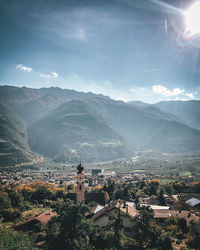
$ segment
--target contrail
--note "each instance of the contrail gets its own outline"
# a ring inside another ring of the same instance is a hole
[[[168,36],[168,28],[167,19],[165,17],[165,29],[166,39]]]

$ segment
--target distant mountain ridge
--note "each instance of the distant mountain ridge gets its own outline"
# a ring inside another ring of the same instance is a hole
[[[71,161],[76,157],[84,160],[85,161],[97,161],[108,160],[127,155],[127,150],[122,138],[108,124],[104,118],[96,112],[92,111],[89,106],[84,102],[75,100],[63,104],[51,112],[29,127],[29,139],[30,145],[33,150],[55,159],[57,161],[63,161],[61,162]]]
[[[141,102],[135,101],[130,102],[130,104],[140,107],[154,107],[158,108],[163,111],[172,115],[176,116],[176,118],[178,118],[180,122],[184,123],[192,128],[200,130],[200,101],[198,100],[190,100],[186,101],[163,101],[153,104],[149,104]]]
[[[63,89],[56,87],[34,89],[26,87],[20,87],[22,88],[10,86],[4,85],[6,86],[0,86],[0,100],[8,105],[21,117],[27,122],[30,123],[35,121],[41,117],[54,109],[64,102],[74,100],[82,100],[90,98],[95,97],[110,99],[109,97],[101,95],[94,94],[89,92],[89,93],[78,92],[73,90]]]
[[[200,101],[196,100],[191,100],[189,101],[170,101],[155,103],[157,104],[153,105],[164,111],[175,115],[181,119],[184,123],[193,128],[200,130]]]
[[[32,155],[31,155],[27,141],[27,137],[25,125],[24,121],[14,114],[11,109],[1,102],[0,103],[0,167],[3,166],[8,166],[32,161]]]
[[[174,153],[179,152],[196,151],[200,150],[200,125],[199,121],[200,105],[200,101],[182,102],[162,102],[154,104],[150,104],[139,102],[135,102],[125,103],[121,101],[115,101],[106,96],[80,92],[57,88],[49,88],[33,89],[24,87],[0,86],[0,98],[2,110],[0,122],[1,128],[0,141],[5,141],[5,134],[8,134],[9,142],[13,144],[13,138],[18,138],[17,143],[18,147],[29,157],[30,153],[29,146],[32,151],[51,158],[55,161],[60,162],[76,162],[80,159],[85,162],[98,161],[105,161],[123,157],[134,153],[134,151],[149,150],[160,152],[167,152]],[[5,129],[4,121],[6,112],[10,117],[9,123],[14,127],[9,133]],[[5,151],[1,144],[0,153]],[[13,161],[13,162],[20,161],[20,156]],[[17,118],[18,122],[16,126],[14,122]],[[13,160],[10,158],[10,165]],[[5,108],[7,104],[9,107]]]

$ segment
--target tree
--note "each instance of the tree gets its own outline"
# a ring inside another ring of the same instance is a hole
[[[21,193],[14,191],[13,191],[9,193],[9,197],[11,200],[12,205],[13,207],[17,207],[22,203],[24,199],[23,200],[23,195]]]
[[[182,218],[181,217],[178,221],[178,225],[181,230],[183,234],[188,232],[188,228],[186,219]]]
[[[113,213],[109,216],[109,222],[106,227],[102,228],[96,227],[94,228],[95,232],[94,237],[93,235],[92,246],[96,249],[103,249],[101,250],[108,249],[116,250],[121,249],[128,249],[126,248],[131,247],[134,245],[135,241],[130,239],[126,236],[124,232],[123,219],[124,214],[121,212],[119,208],[118,209],[118,210]]]
[[[166,204],[164,196],[164,192],[163,188],[161,188],[159,193],[158,196],[159,205],[161,205],[165,206]]]
[[[191,223],[191,224],[189,228],[189,235],[188,246],[195,249],[200,249],[200,244],[199,246],[200,238],[200,222],[195,222]]]
[[[67,249],[73,250],[74,249],[91,249],[90,243],[90,239],[92,235],[94,227],[91,221],[85,218],[85,213],[89,211],[86,205],[82,204],[83,203],[78,204],[74,204],[72,201],[68,200],[68,201],[57,205],[56,210],[58,216],[52,218],[52,220],[48,224],[47,231],[47,235],[48,249],[58,249],[62,250]]]
[[[9,209],[4,209],[2,212],[3,222],[13,222],[15,220],[20,218],[21,216],[21,214],[19,210],[17,209],[11,208],[7,208]]]
[[[152,221],[153,217],[153,213],[149,211],[148,210],[146,207],[143,207],[140,211],[140,215],[133,219],[133,236],[136,240],[138,243],[140,247],[142,247],[147,244],[151,240],[152,236],[151,233],[151,229],[150,225]]]
[[[166,186],[165,184],[165,190],[168,195],[174,194],[173,193],[173,189],[171,184],[167,184]]]
[[[44,201],[46,199],[50,199],[51,193],[51,191],[45,186],[39,186],[32,194],[32,200],[35,200],[39,202],[39,203]]]
[[[71,192],[75,190],[74,184],[71,184],[67,185],[67,192]]]
[[[161,250],[173,250],[172,243],[171,245],[171,240],[168,236],[164,235],[166,236],[161,236],[158,241],[158,248],[156,249]]]
[[[140,215],[133,219],[133,229],[132,227],[133,232],[133,236],[138,243],[139,247],[141,247],[147,249],[163,249],[170,250],[172,249],[171,242],[170,238],[165,235],[162,234],[162,229],[157,225],[153,219],[153,212],[149,211],[148,212],[148,208],[144,207],[140,210]]]
[[[122,249],[123,242],[122,241],[124,237],[123,231],[124,227],[123,226],[122,217],[121,213],[120,208],[119,208],[116,216],[113,217],[109,226],[113,229],[114,234],[113,235],[113,240],[112,245],[116,247],[118,249]]]
[[[34,242],[27,234],[19,232],[16,232],[11,229],[3,229],[5,230],[0,229],[0,249],[5,250],[23,249],[30,250],[34,250],[39,249],[34,247]]]
[[[10,200],[7,193],[5,192],[0,192],[0,213],[5,209],[9,208],[11,204],[10,205]]]
[[[106,185],[104,185],[103,190],[107,192],[109,195],[110,199],[114,198],[113,197],[113,194],[116,188],[115,182],[109,179],[108,180]]]
[[[154,195],[156,195],[159,188],[160,184],[159,180],[151,180],[148,184],[148,185],[147,189],[149,194]]]

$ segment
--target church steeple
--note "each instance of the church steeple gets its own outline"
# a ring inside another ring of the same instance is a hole
[[[84,202],[85,199],[84,195],[85,197],[84,178],[84,172],[83,174],[84,166],[83,168],[81,163],[80,163],[77,168],[77,180],[76,195],[76,199],[77,203],[80,202]]]

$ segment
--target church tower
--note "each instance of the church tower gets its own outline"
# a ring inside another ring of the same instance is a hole
[[[84,182],[84,172],[83,174],[84,167],[82,167],[81,163],[80,163],[77,168],[77,179],[76,194],[76,199],[77,203],[80,202],[84,202],[85,198]]]

